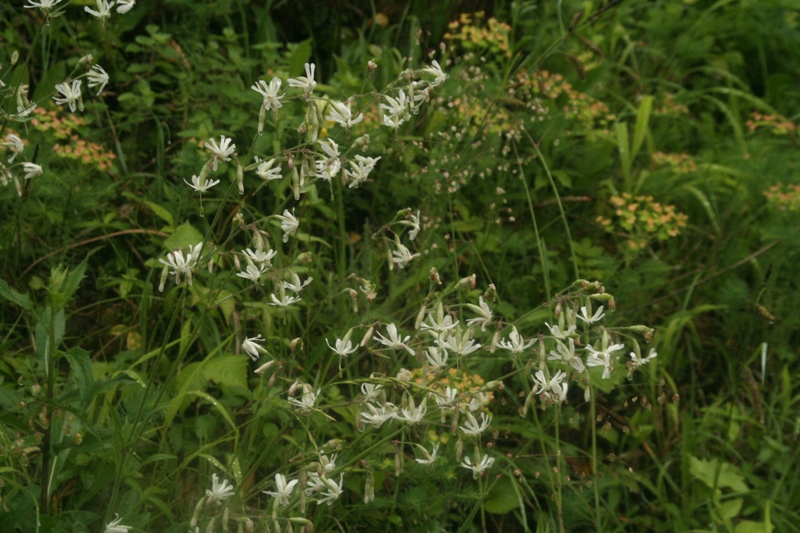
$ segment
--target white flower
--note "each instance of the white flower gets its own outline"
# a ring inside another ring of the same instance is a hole
[[[461,466],[468,469],[473,471],[473,476],[476,480],[478,476],[483,474],[484,471],[489,469],[494,463],[495,459],[488,457],[485,453],[479,464],[473,465],[469,457],[465,457],[464,461],[462,461]]]
[[[472,337],[472,330],[468,329],[462,333],[459,327],[454,332],[450,332],[447,337],[443,334],[437,338],[437,343],[440,347],[462,356],[468,355],[480,349],[481,345],[477,343]]]
[[[437,370],[446,367],[449,358],[447,350],[437,348],[435,347],[427,347],[425,353],[426,358],[433,370]]]
[[[23,164],[23,169],[25,172],[24,179],[31,179],[35,177],[39,176],[43,174],[43,170],[41,166],[37,164],[27,162]]]
[[[91,88],[98,86],[97,96],[99,96],[109,81],[109,76],[100,65],[94,65],[91,70],[87,73],[88,80],[87,85]]]
[[[443,72],[439,64],[436,60],[433,60],[430,67],[421,70],[425,73],[434,76],[435,79],[430,83],[430,87],[436,87],[442,84],[447,77],[447,74]]]
[[[291,297],[285,294],[285,292],[281,291],[282,292],[280,300],[274,293],[270,295],[272,302],[267,304],[285,308],[292,304],[293,304],[302,300],[302,298],[294,296]]]
[[[508,350],[515,354],[520,354],[532,346],[538,339],[535,338],[525,342],[523,337],[518,332],[515,326],[512,326],[512,331],[509,335],[509,341],[502,340],[498,343],[500,347]]]
[[[428,313],[427,322],[423,321],[420,326],[420,330],[427,331],[436,337],[437,337],[444,333],[453,329],[458,325],[459,321],[456,319],[455,323],[450,315],[445,315],[441,301],[439,301],[436,310],[436,316],[431,312]]]
[[[586,349],[590,354],[585,364],[592,367],[599,366],[603,366],[604,370],[602,378],[608,380],[611,376],[611,372],[613,369],[613,362],[611,354],[616,351],[624,349],[624,344],[615,344],[601,351],[597,351],[593,346],[587,344]]]
[[[230,155],[234,154],[236,148],[236,144],[231,144],[231,139],[221,135],[219,144],[218,146],[215,139],[211,138],[207,144],[208,148],[213,154],[213,162],[212,167],[215,172],[217,170],[219,161],[226,162],[231,160]]]
[[[212,473],[212,489],[206,491],[206,496],[208,500],[208,503],[217,503],[217,505],[221,505],[221,503],[231,497],[234,493],[234,489],[232,485],[228,485],[228,481],[224,480],[222,484],[219,484],[217,475]]]
[[[316,86],[316,82],[314,81],[315,65],[312,63],[306,63],[304,64],[306,76],[304,77],[292,78],[287,80],[290,87],[295,87],[303,89],[304,95],[309,96]]]
[[[635,352],[630,352],[631,361],[633,369],[637,369],[644,365],[648,363],[653,359],[657,357],[657,353],[652,347],[647,357],[642,358],[637,356]]]
[[[328,340],[326,338],[326,342],[331,350],[341,357],[346,357],[355,352],[358,348],[353,346],[349,338],[349,337],[352,330],[350,330],[343,340],[338,338],[335,341],[335,346],[331,346]],[[362,386],[362,392],[363,390],[363,384]]]
[[[467,407],[471,413],[477,410],[482,408],[489,403],[489,397],[487,393],[481,392],[476,392],[472,397]]]
[[[104,533],[127,533],[131,528],[131,526],[127,526],[120,524],[121,520],[118,514],[115,513],[115,519],[107,524]]]
[[[281,99],[283,98],[283,95],[277,95],[281,85],[281,80],[275,76],[268,85],[263,79],[258,81],[250,88],[263,96],[263,107],[268,111],[282,107]]]
[[[242,342],[241,347],[249,356],[253,361],[257,361],[259,357],[259,353],[269,353],[257,343],[265,342],[263,338],[260,334],[255,337],[247,338]]]
[[[343,473],[340,477],[340,480],[338,484],[334,481],[324,476],[320,477],[327,491],[321,494],[322,497],[317,501],[318,505],[325,503],[329,505],[341,495],[343,491],[342,487],[343,483]]]
[[[203,184],[199,176],[193,175],[190,183],[184,179],[184,182],[196,191],[201,193],[205,192],[216,185],[220,183],[221,180],[205,179]]]
[[[293,397],[289,397],[288,400],[291,404],[297,406],[304,412],[308,412],[314,408],[315,402],[320,393],[319,390],[315,393],[310,385],[306,384],[302,384],[303,393],[299,400]]]
[[[585,368],[583,361],[575,353],[574,338],[569,338],[568,341],[569,346],[568,347],[558,339],[556,342],[557,351],[550,351],[550,355],[546,358],[549,360],[560,360],[572,366],[579,373],[583,372]]]
[[[27,8],[39,8],[43,13],[47,14],[55,6],[63,0],[40,0],[38,3],[32,0],[28,0],[29,4],[22,7]]]
[[[398,265],[398,267],[402,269],[411,261],[416,257],[420,257],[420,253],[411,254],[408,248],[399,242],[395,242],[397,249],[392,252],[392,262]]]
[[[335,122],[348,129],[354,125],[362,121],[364,118],[363,114],[359,113],[354,119],[350,107],[350,103],[349,101],[345,103],[337,102],[331,102],[332,109],[326,120]]]
[[[266,252],[262,249],[258,249],[254,251],[248,248],[242,252],[246,257],[246,259],[249,259],[255,263],[259,264],[264,267],[267,268],[271,267],[271,261],[278,253],[274,250],[270,250]]]
[[[336,461],[336,454],[331,455],[330,459],[326,454],[320,454],[320,464],[325,474],[329,474],[333,472],[336,468],[335,459]]]
[[[433,464],[436,460],[439,447],[439,444],[435,444],[430,454],[425,448],[418,444],[416,446],[421,450],[425,457],[425,459],[421,459],[417,458],[415,460],[420,464],[426,465]]]
[[[567,376],[567,374],[560,370],[557,371],[556,375],[551,377],[549,380],[543,371],[539,370],[532,377],[534,381],[534,393],[539,394],[553,401],[564,402],[568,388],[568,383],[562,383]]]
[[[412,397],[409,396],[409,408],[402,408],[400,414],[395,416],[398,419],[404,421],[410,424],[418,424],[423,420],[427,411],[426,402],[427,399],[423,399],[422,403],[417,407]]]
[[[176,284],[180,284],[181,275],[185,275],[189,286],[192,286],[192,270],[196,265],[202,249],[202,242],[196,245],[188,247],[188,253],[184,256],[183,250],[176,250],[167,254],[167,260],[159,259],[159,262],[165,265],[162,274],[161,284],[159,290],[163,292],[164,284],[166,280],[166,273],[171,269],[170,275],[174,275],[176,279]]]
[[[602,319],[605,315],[603,312],[604,306],[600,306],[590,318],[588,314],[587,307],[583,306],[585,307],[581,307],[581,312],[576,316],[580,319],[590,325]]]
[[[97,11],[90,9],[88,6],[84,8],[86,12],[102,20],[108,19],[110,16],[113,3],[112,1],[110,4],[108,0],[96,0]]]
[[[576,329],[575,325],[570,326],[566,331],[562,332],[558,326],[551,326],[547,323],[545,323],[550,331],[552,336],[558,339],[566,339],[570,335],[574,333]]]
[[[364,401],[368,402],[373,401],[378,401],[379,397],[382,387],[380,384],[366,383],[362,383],[361,387],[361,391],[364,396]]]
[[[136,2],[135,0],[117,0],[116,4],[117,8],[117,12],[120,14],[125,14],[131,10],[134,6]]]
[[[55,96],[53,98],[58,105],[68,104],[72,113],[74,113],[77,105],[80,110],[83,111],[83,104],[81,96],[81,88],[82,80],[73,80],[70,86],[66,83],[56,84],[55,89],[64,96],[63,97]]]
[[[283,287],[288,290],[295,293],[299,293],[300,292],[313,281],[312,277],[307,278],[305,281],[301,282],[299,276],[295,272],[291,272],[292,280],[291,282],[283,281]]]
[[[375,333],[376,340],[382,344],[392,349],[405,349],[410,355],[414,356],[414,350],[409,347],[406,343],[410,340],[411,336],[406,336],[405,339],[401,339],[401,337],[398,333],[396,326],[391,323],[387,325],[387,330],[388,338],[379,333]]]
[[[281,179],[281,170],[280,166],[272,168],[275,163],[275,159],[269,159],[271,160],[259,162],[256,172],[257,174],[262,180],[267,181]],[[257,155],[256,157],[257,161],[258,161]]]
[[[373,406],[372,404],[366,403],[365,406],[372,412],[361,412],[361,418],[367,423],[377,428],[378,428],[385,422],[394,418],[395,418],[397,411],[397,407],[393,404],[387,403],[378,407]]]
[[[7,134],[6,137],[7,141],[2,143],[3,145],[8,147],[12,155],[8,160],[8,163],[13,163],[14,159],[24,150],[24,145],[20,137],[14,134]]]
[[[292,493],[298,481],[297,479],[293,480],[288,483],[286,481],[286,477],[282,474],[276,474],[275,478],[276,486],[276,492],[268,491],[262,491],[265,493],[277,499],[277,505],[288,505],[289,501],[288,498]]]
[[[437,404],[442,410],[446,411],[453,410],[457,407],[457,403],[459,394],[457,389],[447,386],[443,394],[436,394],[434,397]]]
[[[251,281],[254,283],[258,283],[260,280],[262,275],[266,270],[267,267],[262,263],[257,266],[248,258],[248,263],[245,270],[237,272],[237,276]]]
[[[473,311],[479,314],[479,317],[473,318],[466,321],[469,326],[480,325],[482,331],[485,331],[487,325],[491,324],[492,312],[488,305],[484,302],[482,295],[479,299],[480,307],[472,304],[466,304]]]
[[[461,431],[466,435],[477,436],[484,432],[488,427],[491,422],[492,418],[491,416],[487,416],[485,412],[481,412],[481,420],[480,424],[472,413],[466,413],[467,419],[464,425],[460,427]]]
[[[284,243],[288,242],[289,236],[293,234],[298,230],[299,226],[299,222],[294,215],[294,209],[292,213],[290,213],[287,208],[282,215],[274,215],[281,220],[281,228],[284,232],[283,241]]]
[[[397,99],[393,98],[388,95],[383,96],[389,104],[381,104],[381,106],[386,112],[383,117],[383,124],[392,128],[397,128],[409,118],[409,114],[408,103],[404,91],[400,89]]]
[[[356,161],[350,161],[348,162],[351,168],[344,171],[345,176],[349,182],[348,187],[351,188],[355,188],[364,183],[375,166],[380,157],[375,158],[356,155],[355,157]]]
[[[341,163],[339,157],[338,145],[331,139],[319,141],[320,147],[328,157],[315,162],[316,170],[316,175],[321,178],[330,181],[339,171],[341,167]]]

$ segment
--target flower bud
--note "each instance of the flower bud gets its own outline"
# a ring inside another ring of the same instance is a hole
[[[241,164],[237,160],[237,182],[240,196],[244,194],[243,173],[243,168]]]
[[[11,66],[13,66],[17,63],[19,58],[19,54],[18,50],[16,50],[12,53],[11,57],[11,61],[10,62]]]
[[[438,270],[434,267],[433,266],[430,270],[430,275],[429,273],[430,280],[435,282],[439,285],[443,284],[442,283],[439,274]]]

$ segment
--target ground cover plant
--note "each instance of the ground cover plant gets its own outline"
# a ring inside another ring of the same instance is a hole
[[[0,532],[165,531],[797,531],[797,314],[798,206],[798,18],[790,0],[707,2],[621,2],[401,3],[191,2],[28,0],[0,5],[1,220]]]

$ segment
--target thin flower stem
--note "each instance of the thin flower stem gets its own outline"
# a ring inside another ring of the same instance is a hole
[[[602,533],[603,530],[601,520],[597,468],[597,446],[596,423],[596,401],[594,392],[591,388],[591,384],[589,384],[591,397],[590,405],[592,448],[592,473],[594,478],[593,482],[593,486],[595,509],[595,523],[597,532]]]

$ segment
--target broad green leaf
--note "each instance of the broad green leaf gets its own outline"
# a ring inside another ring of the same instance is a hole
[[[30,299],[27,295],[20,294],[10,287],[6,281],[0,279],[0,296],[13,303],[21,307],[25,310],[30,311],[32,308],[32,303]]]
[[[290,76],[294,77],[305,76],[304,64],[308,62],[311,57],[312,50],[311,43],[311,39],[299,42],[289,59],[289,70]],[[319,79],[319,73],[315,73],[315,78]]]
[[[642,101],[639,108],[635,125],[632,145],[630,157],[631,161],[635,159],[640,149],[645,137],[652,108],[653,96],[645,96]]]
[[[89,354],[88,352],[78,347],[74,347],[64,354],[69,362],[71,369],[71,374],[74,378],[78,387],[81,402],[81,406],[84,410],[91,402],[94,392],[94,375]]]
[[[168,250],[185,249],[191,245],[195,245],[203,241],[203,235],[189,223],[187,222],[176,228],[173,234],[165,240],[164,245]]]
[[[168,223],[169,225],[174,227],[174,219],[171,213],[165,208],[153,202],[145,200],[144,203],[160,218]]]
[[[772,533],[774,527],[770,524],[763,522],[758,522],[747,520],[738,523],[734,531],[736,533]]]
[[[710,460],[703,460],[691,455],[689,470],[693,477],[702,482],[712,489],[719,488],[729,488],[737,492],[746,492],[750,489],[745,482],[741,473],[739,467],[726,462],[722,462],[717,459]]]
[[[213,381],[218,384],[226,386],[235,387],[247,388],[248,362],[248,358],[244,356],[231,354],[218,356],[203,363],[203,374],[206,380]]]
[[[503,476],[500,480],[493,484],[484,503],[486,511],[495,514],[504,514],[521,507],[523,503],[518,489],[515,485],[516,481],[507,476]]]

